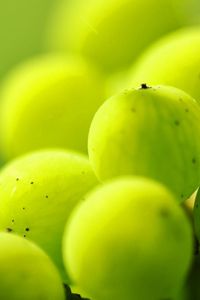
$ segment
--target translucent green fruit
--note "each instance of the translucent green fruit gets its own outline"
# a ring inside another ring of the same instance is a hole
[[[154,0],[85,0],[74,0],[71,4],[65,3],[56,14],[52,22],[50,36],[51,43],[55,49],[78,52],[95,62],[103,71],[108,72],[118,71],[129,66],[147,45],[164,34],[177,28],[187,23],[186,18],[186,13],[189,2],[186,0],[164,0],[160,1]]]
[[[143,87],[137,90],[132,89],[111,98],[102,105],[95,115],[90,129],[89,138],[89,157],[95,171],[100,180],[104,181],[115,176],[131,174],[136,175],[140,175],[152,178],[163,183],[175,193],[179,201],[186,199],[199,187],[200,178],[200,112],[199,105],[190,96],[179,90],[172,87],[160,86],[149,88],[144,84]]]
[[[65,277],[61,253],[61,241],[65,224],[72,210],[78,202],[82,200],[86,192],[97,183],[96,179],[90,167],[87,159],[77,154],[59,151],[43,151],[25,156],[11,163],[2,170],[0,174],[0,230],[14,232],[24,237],[34,241],[49,254]]]
[[[1,101],[0,120],[1,145],[3,153],[6,159],[15,157],[23,153],[42,148],[49,147],[60,147],[73,149],[85,152],[87,151],[87,139],[89,127],[94,114],[103,101],[104,95],[102,79],[92,66],[80,59],[70,59],[65,57],[49,55],[39,57],[32,60],[19,67],[10,74],[3,84],[0,96]]]
[[[193,27],[187,28],[175,32],[159,40],[148,49],[144,53],[138,60],[136,64],[134,65],[130,75],[130,82],[129,86],[137,85],[143,82],[147,82],[150,84],[162,84],[171,85],[184,90],[194,97],[196,100],[200,101],[200,61],[199,57],[200,49],[200,27]]]
[[[0,233],[0,299],[13,300],[63,300],[65,299],[63,287],[57,270],[47,255],[42,250],[32,243],[18,236],[9,233]]]
[[[65,265],[76,284],[91,295],[91,299],[106,300],[114,299],[119,300],[148,300],[172,299],[177,294],[183,283],[190,264],[192,253],[192,232],[187,218],[183,211],[174,198],[165,187],[153,181],[142,178],[126,177],[108,183],[96,189],[88,195],[86,200],[75,209],[66,228],[63,247]]]

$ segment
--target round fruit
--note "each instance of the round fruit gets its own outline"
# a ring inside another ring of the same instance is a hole
[[[59,151],[43,151],[27,155],[12,162],[1,171],[0,176],[0,230],[14,232],[25,238],[31,239],[47,252],[57,265],[62,273],[64,280],[66,276],[63,265],[61,251],[61,242],[65,223],[76,204],[83,199],[85,193],[97,183],[96,179],[86,158],[77,154]]]
[[[174,192],[180,201],[186,199],[196,190],[199,185],[200,179],[200,112],[199,105],[191,97],[180,90],[170,87],[163,86],[147,87],[144,83],[139,90],[132,89],[124,92],[111,98],[102,105],[95,115],[90,129],[89,138],[89,157],[95,171],[100,180],[104,181],[110,178],[121,175],[140,175],[152,178],[163,183]]]
[[[92,60],[101,69],[106,72],[110,72],[119,71],[128,67],[147,45],[164,34],[178,28],[187,23],[186,18],[186,7],[188,7],[188,0],[164,0],[160,1],[154,0],[99,0],[95,1],[91,0],[76,0],[71,3],[63,3],[61,7],[56,13],[52,21],[50,37],[51,43],[53,48],[65,51],[75,51]]]
[[[93,298],[98,300],[123,299],[130,300],[134,299],[141,300],[170,299],[178,293],[185,279],[191,261],[193,240],[190,225],[186,216],[170,192],[163,186],[153,181],[142,178],[126,177],[108,183],[90,193],[85,201],[74,210],[65,231],[63,248],[65,265],[75,283]]]
[[[46,300],[64,300],[65,298],[61,279],[57,270],[47,255],[42,250],[32,243],[16,235],[5,233],[0,233],[0,298],[10,300],[37,300],[41,299]]]
[[[2,86],[1,97],[0,129],[1,135],[1,147],[6,160],[30,151],[42,148],[51,147],[58,147],[74,149],[83,152],[87,152],[87,139],[89,127],[94,114],[103,101],[103,85],[102,80],[95,70],[87,63],[80,59],[70,59],[63,56],[58,56],[49,55],[36,58],[20,66],[9,75]]]
[[[171,85],[184,90],[200,102],[200,60],[199,56],[200,50],[200,26],[197,27],[185,28],[168,35],[159,40],[148,49],[143,54],[134,65],[128,80],[130,82],[129,86],[137,85],[143,82],[147,82],[152,85],[157,84],[162,84]]]

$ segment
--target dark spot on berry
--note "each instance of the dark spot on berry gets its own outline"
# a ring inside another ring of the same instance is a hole
[[[14,223],[14,219],[12,219],[12,223]]]
[[[7,233],[8,232],[12,232],[13,230],[10,228],[6,228]]]
[[[140,89],[149,89],[151,87],[148,87],[146,83],[142,83],[140,87]]]
[[[192,160],[193,165],[194,164],[196,164],[196,159],[194,157]]]
[[[48,198],[48,195],[44,196],[47,198]]]
[[[32,182],[31,180],[30,184],[34,184],[33,180]]]
[[[30,231],[30,228],[27,227],[26,229],[25,227],[25,231],[28,231],[26,232]]]
[[[21,208],[24,210],[25,210],[25,207]]]
[[[16,181],[19,181],[19,178],[16,178]]]
[[[170,214],[168,209],[164,208],[163,207],[160,211],[160,215],[163,217],[168,217],[169,215]]]
[[[177,126],[181,125],[179,124],[181,123],[177,120],[175,120],[174,124]]]
[[[187,109],[186,107],[185,112],[187,112],[188,114],[189,110],[188,107]]]
[[[26,236],[27,235],[23,235],[24,239]]]

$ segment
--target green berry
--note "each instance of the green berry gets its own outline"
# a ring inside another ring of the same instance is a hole
[[[172,87],[160,86],[149,87],[144,84],[139,90],[132,89],[124,92],[111,98],[104,103],[96,113],[90,128],[89,139],[89,156],[93,167],[99,179],[103,181],[116,176],[123,175],[140,175],[154,179],[164,184],[175,193],[180,202],[186,199],[199,187],[200,178],[200,111],[199,106],[194,99],[182,91]]]
[[[94,114],[102,103],[104,98],[103,83],[101,77],[92,66],[81,59],[75,58],[71,59],[63,56],[53,55],[48,55],[35,58],[13,70],[4,81],[1,92],[0,129],[1,149],[6,160],[31,151],[42,148],[55,147],[65,148],[83,152],[87,152],[87,139],[89,127]]]
[[[185,28],[167,35],[159,40],[145,51],[134,65],[131,71],[129,82],[129,86],[137,85],[143,82],[147,82],[152,85],[157,84],[164,84],[173,86],[184,90],[200,102],[200,62],[199,58],[200,48],[200,26]]]
[[[114,299],[119,300],[123,299],[130,300],[134,299],[141,300],[170,299],[176,296],[183,284],[191,262],[192,250],[192,231],[186,215],[170,192],[163,186],[153,181],[142,178],[127,177],[114,180],[92,191],[84,202],[77,206],[68,222],[64,236],[63,251],[65,265],[75,283],[90,295],[91,299],[106,300]]]
[[[46,300],[65,300],[64,291],[59,273],[47,255],[39,248],[31,242],[24,239],[16,235],[5,233],[0,233],[0,299],[13,300],[40,300],[38,299]]]
[[[61,242],[65,224],[75,205],[84,198],[84,194],[97,183],[96,179],[86,158],[78,154],[51,150],[53,151],[42,151],[27,155],[12,162],[3,169],[0,174],[0,230],[3,231],[13,232],[18,234],[26,239],[32,240],[48,253],[60,270],[65,281],[67,276],[64,270],[61,253]]]

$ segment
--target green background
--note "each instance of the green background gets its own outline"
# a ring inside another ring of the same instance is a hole
[[[0,46],[0,78],[2,78],[6,73],[9,70],[16,64],[33,55],[35,55],[44,51],[44,39],[46,27],[47,22],[49,17],[56,6],[62,0],[0,0],[0,35],[1,39]]]

